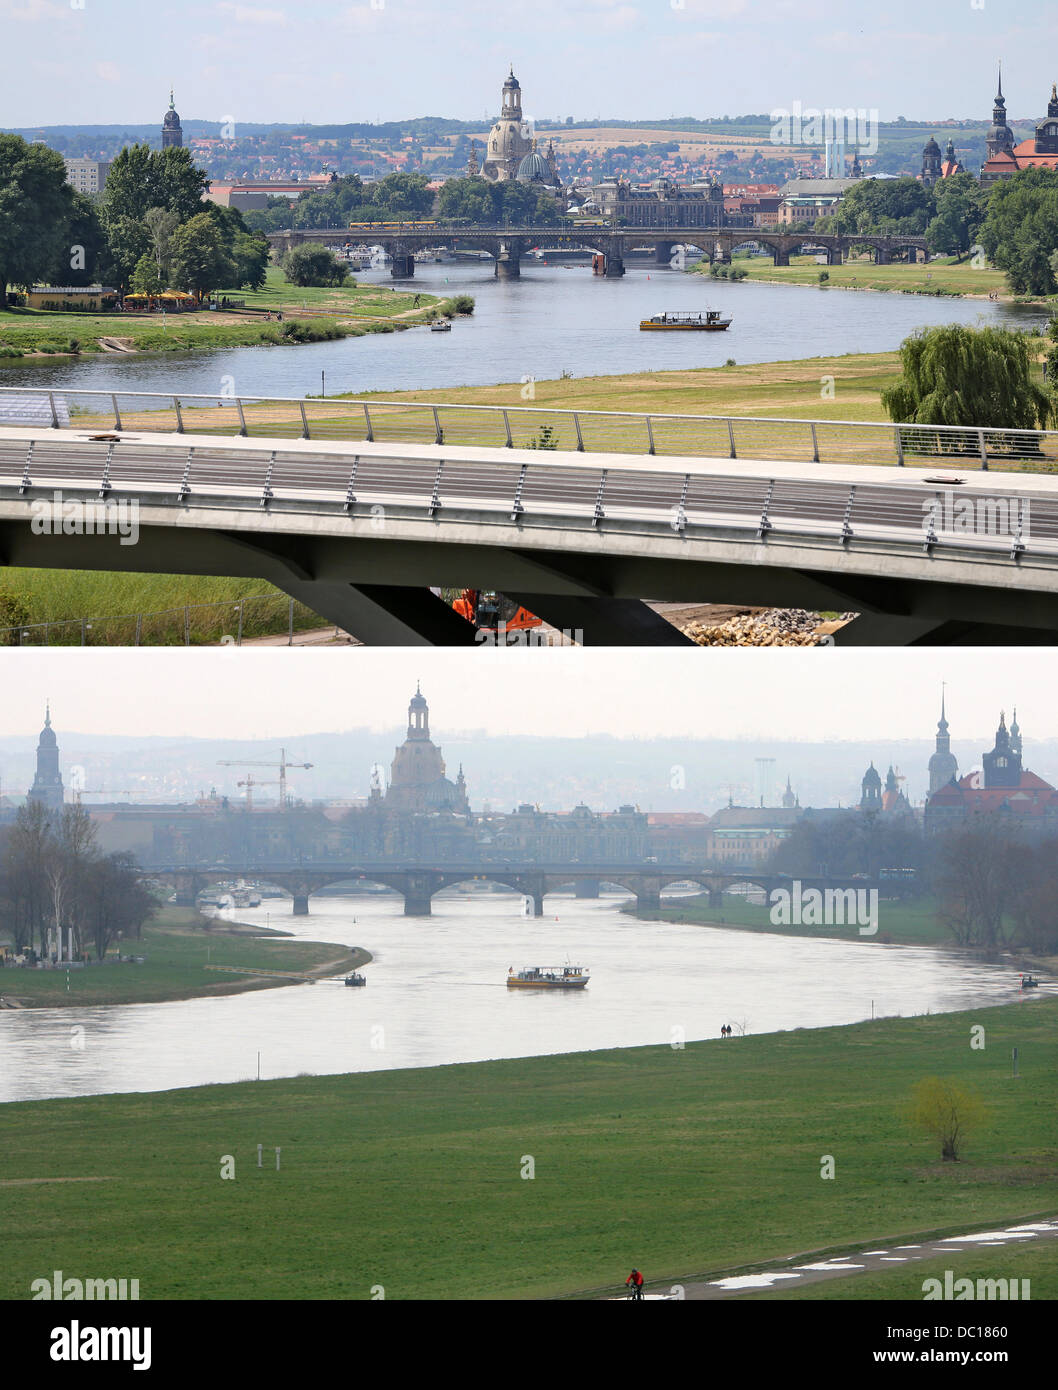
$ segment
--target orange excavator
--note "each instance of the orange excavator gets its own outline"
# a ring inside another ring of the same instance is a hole
[[[461,590],[461,595],[453,604],[454,610],[481,631],[497,639],[501,625],[508,640],[515,634],[543,626],[542,620],[514,601],[495,591],[483,591],[469,588]]]

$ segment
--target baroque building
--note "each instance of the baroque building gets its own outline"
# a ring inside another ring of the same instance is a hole
[[[488,136],[481,174],[491,182],[515,180],[523,160],[533,152],[533,143],[528,134],[522,113],[520,84],[511,69],[503,85],[501,111]]]
[[[416,813],[447,812],[463,815],[470,813],[465,780],[461,766],[455,783],[446,777],[445,763],[440,751],[430,737],[428,704],[419,686],[409,703],[407,735],[404,743],[395,750],[389,786],[384,795],[378,786],[372,787],[371,800],[383,802],[387,810]]]
[[[51,726],[49,705],[46,709],[46,719],[39,738],[36,771],[33,784],[27,795],[27,802],[40,804],[52,811],[61,811],[64,803],[64,792],[59,762],[59,752],[55,733]]]
[[[949,729],[945,713],[945,698],[942,691],[942,703],[941,716],[938,722],[935,751],[928,763],[929,779],[929,794],[931,795],[957,778],[958,770],[958,763],[951,751]]]
[[[931,794],[926,804],[925,827],[929,834],[958,826],[978,814],[1000,814],[1034,840],[1058,836],[1058,790],[1023,766],[1022,739],[1015,711],[1009,729],[1002,711],[992,749],[982,755],[982,769],[948,781]]]
[[[1002,91],[1001,74],[994,105],[992,124],[986,135],[986,159],[982,168],[981,179],[982,186],[988,186],[1030,167],[1044,167],[1058,170],[1058,85],[1053,84],[1046,116],[1037,123],[1033,136],[1016,144],[1014,133],[1007,123],[1005,101]]]
[[[171,88],[169,106],[163,119],[162,128],[162,148],[177,147],[183,147],[183,134],[179,116],[175,109],[173,92]]]

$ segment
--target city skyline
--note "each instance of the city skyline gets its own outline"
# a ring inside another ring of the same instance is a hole
[[[831,9],[820,1],[677,0],[650,6],[618,0],[546,0],[523,13],[507,12],[502,32],[495,26],[495,9],[476,0],[443,7],[434,0],[379,0],[357,5],[325,3],[246,5],[219,0],[168,10],[134,10],[130,4],[74,6],[57,0],[0,0],[0,14],[25,57],[7,76],[0,120],[6,126],[137,123],[157,118],[160,92],[173,84],[184,120],[371,122],[431,115],[465,119],[492,118],[494,73],[510,65],[532,76],[533,118],[716,116],[768,111],[800,101],[806,106],[873,109],[883,121],[905,117],[969,119],[978,113],[980,83],[1002,59],[1014,116],[1030,116],[1055,79],[1058,18],[1041,0],[1026,0],[1014,21],[996,5],[924,8],[908,0],[897,0],[856,27],[835,26]],[[192,70],[180,56],[188,34],[194,32],[197,61]],[[448,62],[437,63],[438,39],[448,47]],[[371,63],[357,61],[361,48],[370,45]],[[135,40],[126,27],[135,18]]]
[[[478,652],[479,676],[468,695],[465,652],[362,651],[351,656],[351,666],[335,681],[331,653],[250,651],[187,654],[162,650],[124,650],[78,653],[80,680],[68,696],[70,653],[25,650],[21,684],[6,694],[5,736],[36,735],[49,700],[55,724],[82,737],[119,731],[132,737],[200,737],[262,740],[361,729],[391,731],[419,682],[430,703],[433,722],[449,739],[472,735],[604,736],[639,739],[676,737],[799,743],[877,740],[882,747],[933,735],[939,715],[942,683],[947,687],[947,715],[953,739],[979,741],[993,734],[1000,711],[1016,709],[1027,741],[1058,739],[1058,721],[1050,694],[1058,661],[1048,650],[1021,650],[1016,670],[981,670],[979,651],[904,651],[899,692],[891,684],[892,656],[885,651],[843,651],[839,677],[828,650],[745,650],[736,670],[725,651],[702,650],[692,664],[679,652],[654,651],[647,674],[631,673],[620,649],[494,650]],[[856,689],[856,702],[837,704],[836,695]],[[247,697],[248,684],[266,693],[259,700]],[[313,689],[312,710],[305,710],[304,689]],[[561,703],[548,698],[561,686]]]

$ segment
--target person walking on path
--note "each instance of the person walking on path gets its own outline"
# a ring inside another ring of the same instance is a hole
[[[639,1270],[634,1267],[630,1274],[626,1280],[626,1287],[631,1287],[631,1298],[635,1301],[642,1300],[643,1276]]]

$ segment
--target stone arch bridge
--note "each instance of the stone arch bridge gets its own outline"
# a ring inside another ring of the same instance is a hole
[[[624,275],[626,253],[638,249],[652,249],[657,266],[671,265],[674,247],[682,245],[698,248],[710,261],[729,262],[733,251],[752,242],[770,250],[776,266],[788,265],[791,253],[806,245],[825,248],[829,264],[840,264],[852,246],[869,246],[878,264],[889,264],[895,257],[914,261],[926,255],[926,241],[921,236],[845,235],[750,227],[675,227],[653,228],[549,225],[497,228],[471,227],[439,221],[427,224],[381,224],[376,228],[362,226],[325,229],[299,229],[270,233],[268,239],[277,254],[306,241],[331,245],[368,243],[383,246],[391,258],[391,276],[405,279],[414,275],[414,252],[434,247],[486,252],[493,257],[497,278],[518,278],[521,259],[536,248],[552,251],[588,249],[602,256],[606,276],[617,277]]]
[[[334,884],[379,883],[402,895],[405,916],[430,916],[433,897],[443,890],[465,882],[484,881],[504,885],[532,900],[535,916],[542,916],[545,895],[572,886],[579,897],[598,897],[599,883],[608,882],[627,889],[636,899],[636,916],[647,918],[658,915],[663,890],[676,883],[697,885],[708,895],[710,906],[721,907],[725,890],[744,885],[759,888],[768,898],[776,889],[791,888],[792,877],[749,869],[715,869],[687,864],[526,863],[514,864],[474,863],[427,866],[394,865],[390,862],[342,866],[313,863],[248,863],[235,865],[141,865],[142,876],[171,885],[180,904],[193,905],[198,895],[215,883],[241,878],[282,887],[293,899],[293,915],[308,915],[311,895]],[[803,892],[814,888],[840,890],[877,888],[877,882],[860,878],[806,877],[799,879]]]

